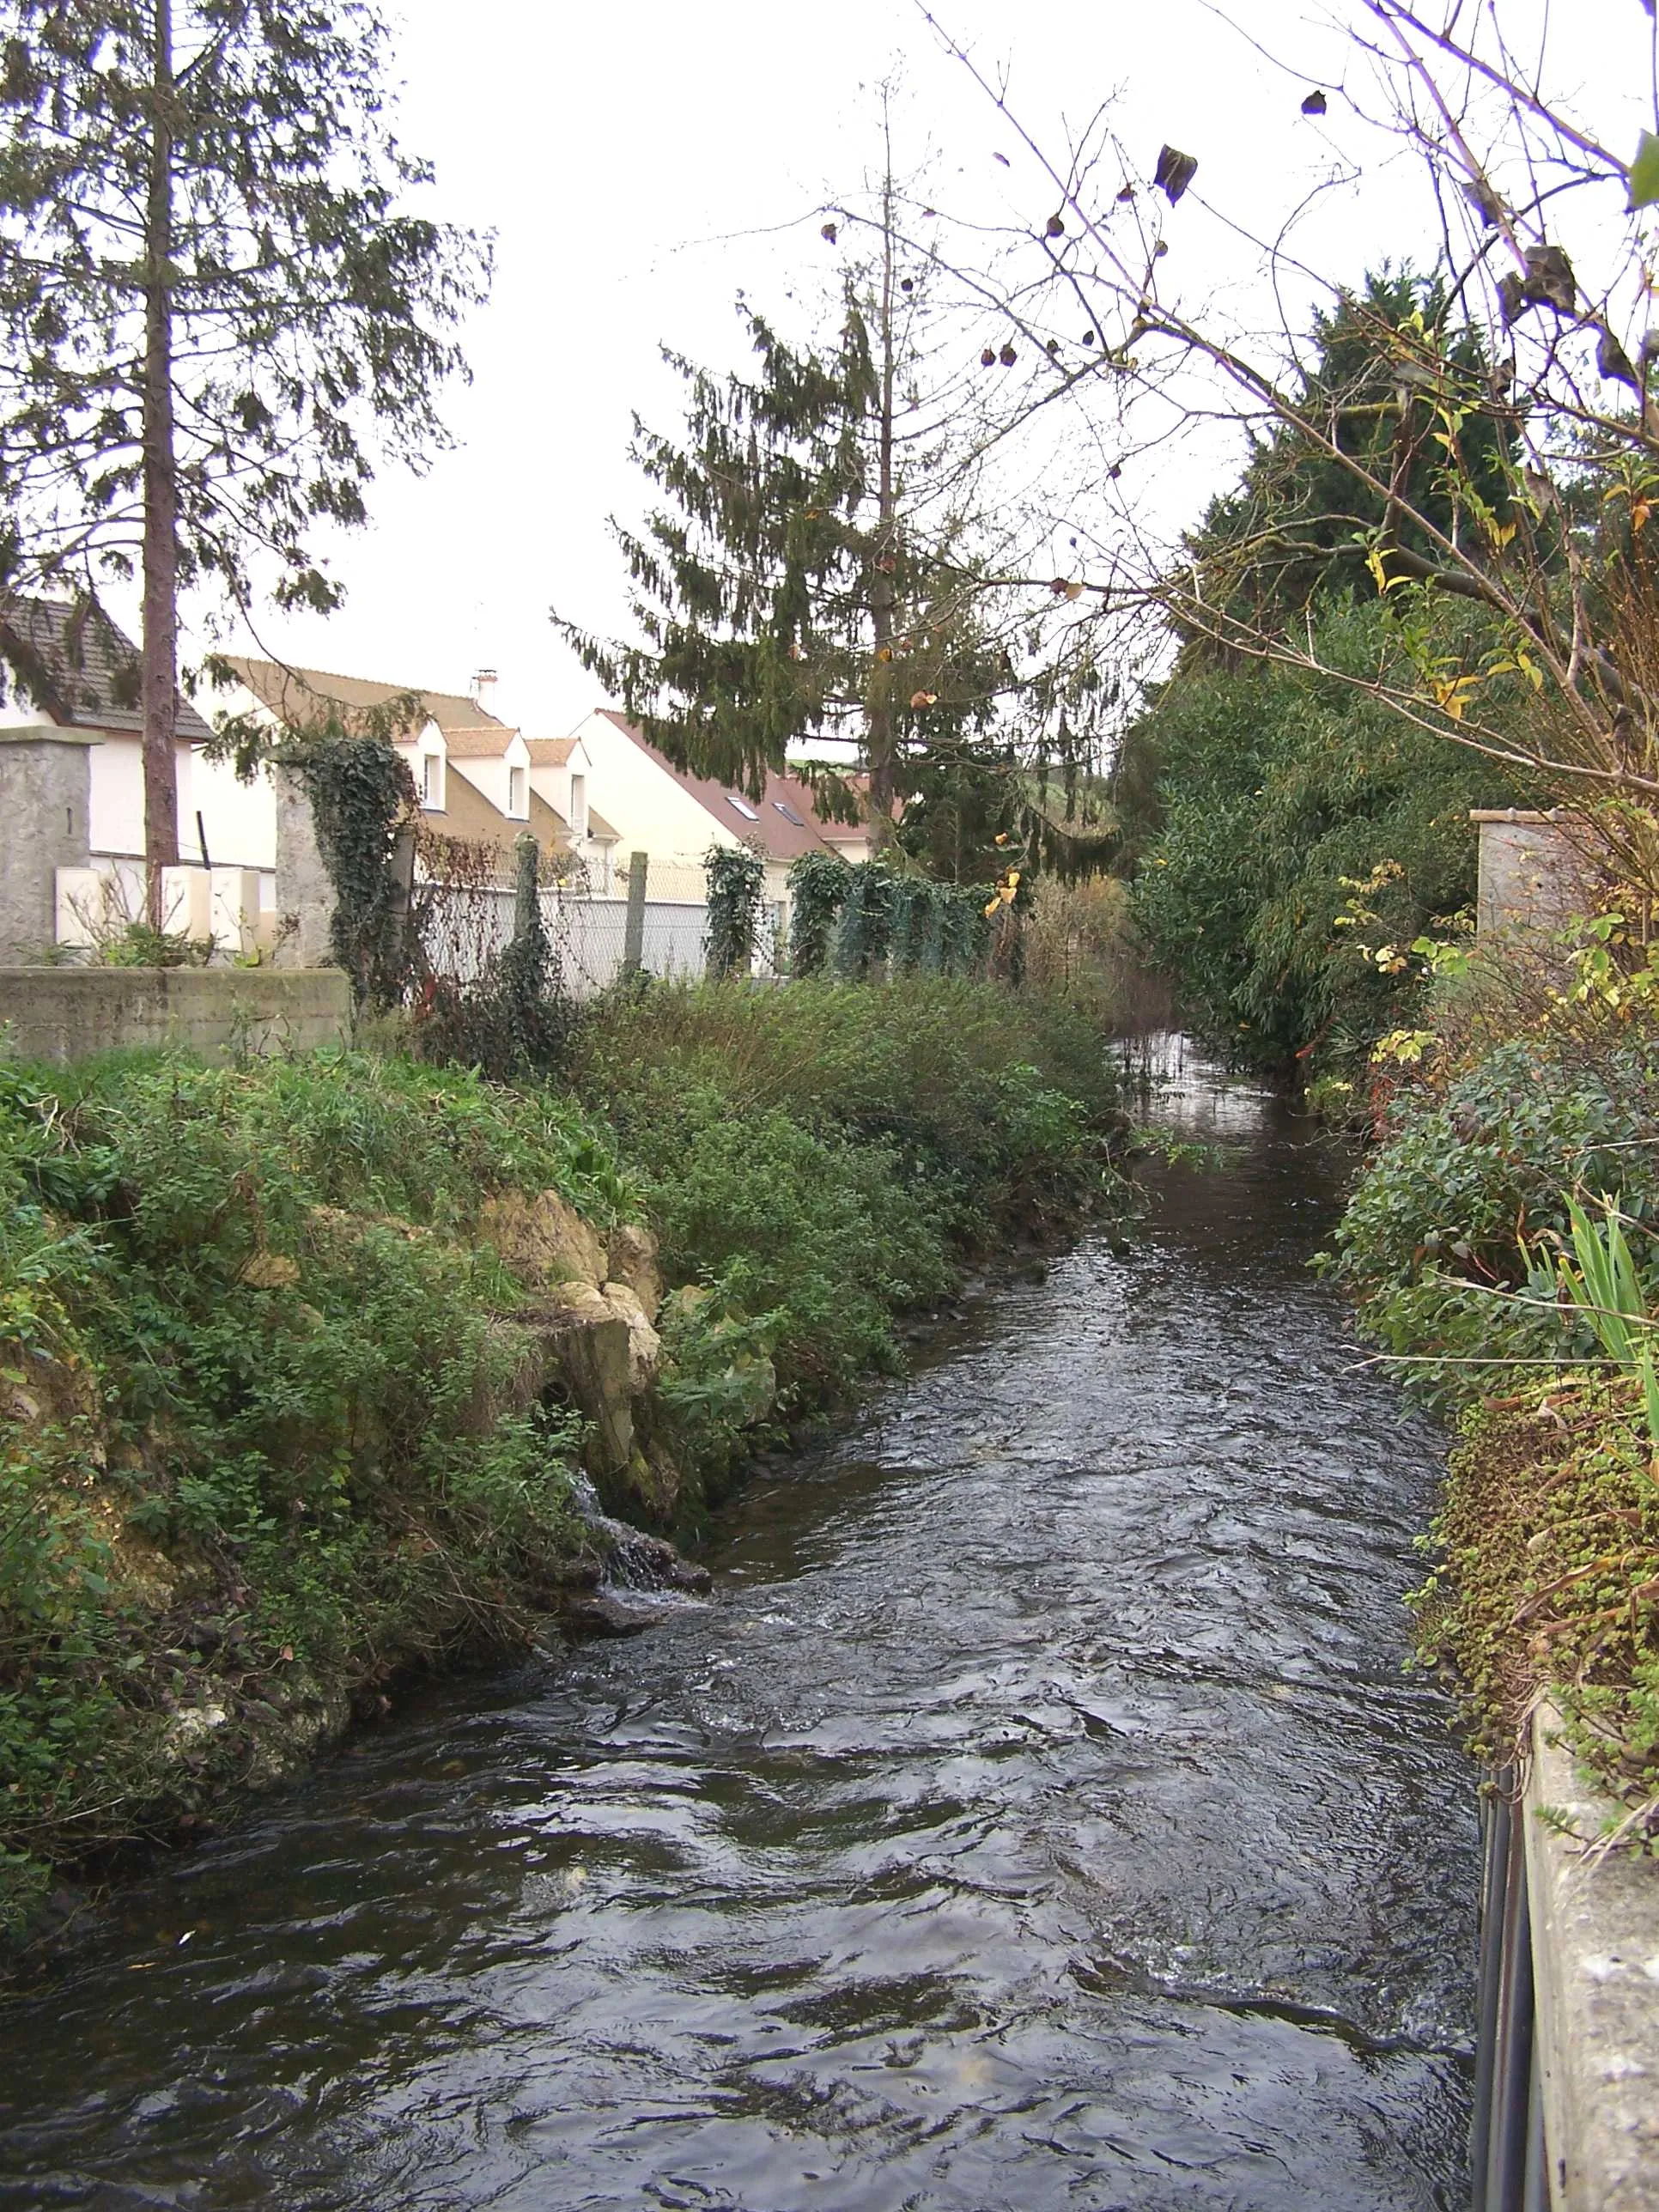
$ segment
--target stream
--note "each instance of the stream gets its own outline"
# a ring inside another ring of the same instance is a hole
[[[1161,1117],[1229,1149],[1219,1169],[1158,1165],[1130,1255],[1093,1236],[1030,1278],[998,1285],[834,1443],[757,1474],[714,1532],[712,1600],[668,1604],[648,1633],[423,1693],[248,1825],[169,1862],[35,1990],[0,2008],[0,2206],[551,2212],[617,2208],[839,2212],[1267,2212],[1464,2206],[1478,1850],[1475,1784],[1434,1686],[1405,1672],[1407,1588],[1444,1441],[1352,1346],[1341,1304],[1305,1268],[1336,1217],[1345,1159],[1268,1098],[1178,1064]]]

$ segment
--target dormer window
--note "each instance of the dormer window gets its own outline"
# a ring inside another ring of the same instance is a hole
[[[587,833],[587,811],[585,793],[585,775],[573,772],[570,777],[570,828],[574,836],[584,839]]]
[[[420,796],[423,811],[444,811],[444,760],[440,753],[428,751],[422,754]]]
[[[523,820],[528,818],[527,772],[523,767],[509,767],[507,812],[511,818]]]
[[[758,821],[759,817],[757,811],[745,799],[735,793],[729,792],[726,795],[727,802],[739,816],[750,822]]]

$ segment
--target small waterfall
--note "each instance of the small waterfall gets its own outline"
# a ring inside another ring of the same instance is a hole
[[[593,1538],[601,1566],[598,1584],[566,1610],[571,1626],[605,1634],[629,1633],[649,1626],[667,1612],[702,1603],[712,1583],[708,1571],[686,1559],[668,1540],[646,1533],[604,1512],[591,1478],[580,1470],[572,1477],[572,1503]]]

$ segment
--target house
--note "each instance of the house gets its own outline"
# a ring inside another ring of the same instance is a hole
[[[513,847],[520,834],[532,833],[550,868],[568,867],[574,845],[566,820],[532,784],[530,747],[521,732],[497,719],[477,698],[236,656],[227,662],[235,678],[221,702],[234,714],[248,714],[272,726],[301,725],[332,715],[345,727],[368,726],[379,710],[391,710],[383,731],[409,763],[423,823],[433,831],[469,845],[495,848],[501,876],[510,874]]]
[[[569,825],[573,849],[586,870],[589,887],[595,896],[610,896],[617,888],[617,830],[591,801],[592,761],[580,737],[527,739],[532,788],[541,793]]]
[[[761,852],[765,866],[764,897],[780,929],[786,924],[789,869],[807,853],[836,853],[854,864],[867,859],[872,847],[867,825],[834,823],[819,813],[811,787],[797,777],[770,773],[758,797],[675,768],[623,714],[600,708],[586,718],[568,743],[585,757],[592,790],[616,829],[620,863],[635,850],[647,854],[651,896],[702,900],[703,894],[702,860],[711,845],[750,846]]]
[[[138,649],[94,599],[21,596],[0,601],[0,659],[8,672],[0,726],[15,730],[43,725],[86,732],[89,738],[86,863],[98,880],[98,904],[106,913],[135,918],[143,912],[144,808]],[[210,761],[201,750],[213,734],[206,720],[181,696],[176,702],[174,733],[179,860],[217,876],[224,896],[274,909],[275,822],[268,796],[240,783],[230,763]],[[82,883],[71,895],[84,902],[92,886]],[[243,880],[250,872],[258,877],[257,888]],[[189,926],[207,927],[193,914]]]

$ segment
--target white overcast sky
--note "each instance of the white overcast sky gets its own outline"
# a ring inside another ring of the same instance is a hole
[[[372,526],[331,549],[349,600],[330,620],[269,617],[263,642],[303,664],[434,688],[462,688],[481,664],[500,669],[501,709],[535,735],[568,731],[599,696],[546,621],[549,605],[602,631],[625,622],[623,578],[605,517],[639,514],[644,490],[626,458],[631,410],[672,428],[679,391],[657,359],[660,342],[715,364],[738,360],[733,295],[741,286],[763,307],[834,271],[815,210],[855,188],[875,157],[873,85],[901,68],[900,160],[934,152],[940,206],[1040,225],[1054,200],[1009,130],[939,47],[911,0],[639,0],[606,7],[509,0],[404,0],[396,16],[404,141],[436,164],[440,212],[497,234],[495,290],[465,337],[475,380],[445,403],[457,445],[420,480],[389,473],[374,489]],[[1234,21],[1334,94],[1322,125],[1300,117],[1304,82],[1283,73],[1199,0],[937,0],[937,12],[1009,86],[1010,104],[1052,145],[1113,98],[1115,130],[1148,169],[1165,139],[1200,158],[1194,191],[1268,232],[1344,154],[1367,161],[1365,185],[1331,194],[1310,220],[1322,266],[1354,280],[1387,253],[1433,258],[1427,203],[1411,161],[1378,167],[1380,148],[1337,93],[1343,53],[1318,0],[1234,0]],[[1636,0],[1557,0],[1571,21],[1566,62],[1597,116],[1644,85],[1645,15]],[[1269,321],[1272,299],[1251,298],[1252,256],[1223,249],[1213,222],[1185,280],[1194,300],[1230,289],[1237,314]],[[1135,489],[1182,522],[1215,484],[1189,467]],[[1531,13],[1540,0],[1500,0],[1506,15]]]

